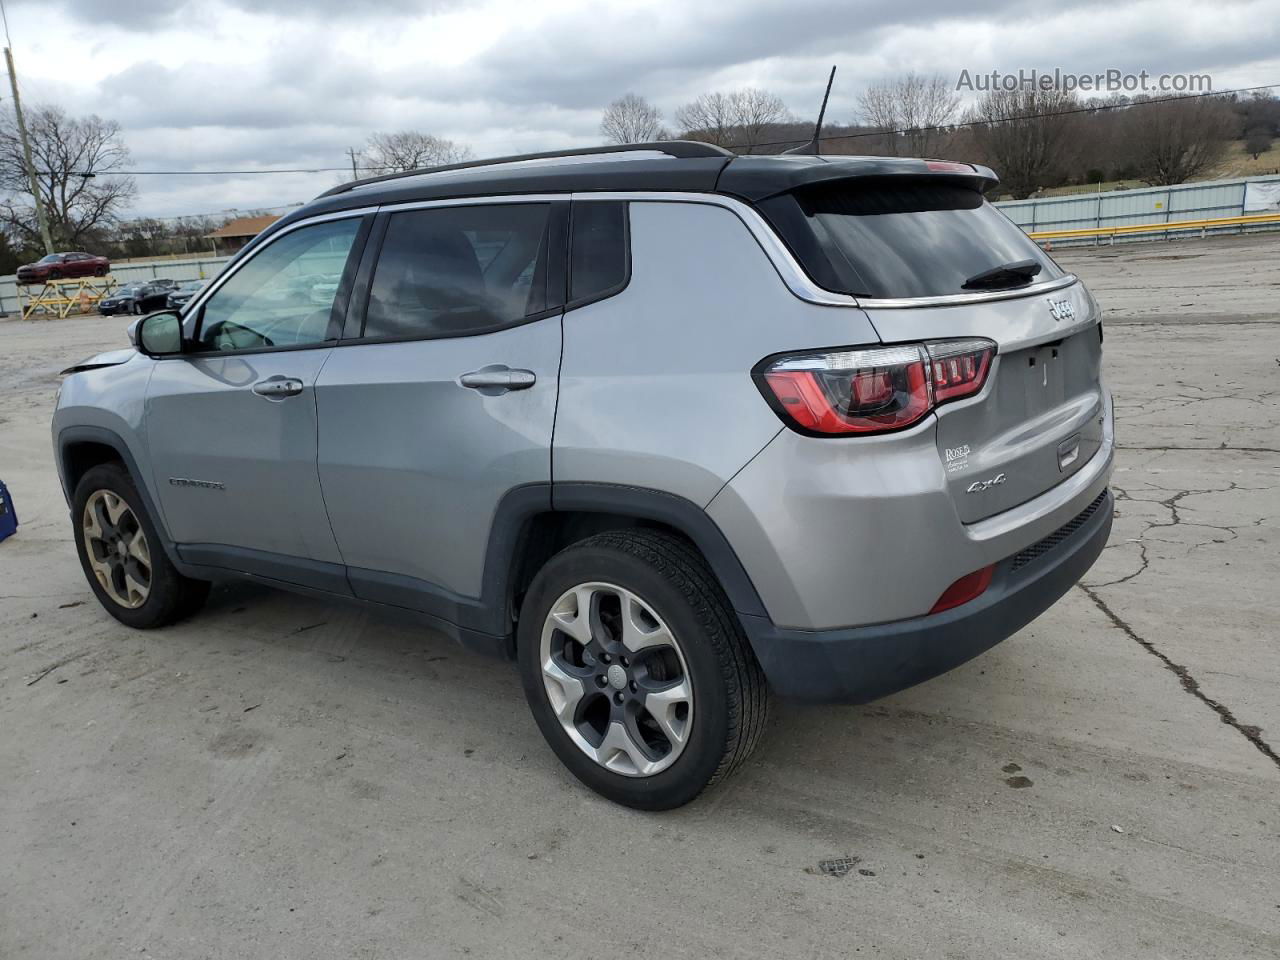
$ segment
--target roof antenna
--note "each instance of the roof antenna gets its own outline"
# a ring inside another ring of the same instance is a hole
[[[831,69],[814,132],[813,137],[808,143],[783,151],[783,155],[820,155],[820,137],[822,129],[827,105],[837,67],[833,65]]]

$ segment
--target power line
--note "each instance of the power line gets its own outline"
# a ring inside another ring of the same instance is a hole
[[[865,131],[847,134],[830,134],[818,137],[819,142],[900,135],[949,130],[1025,120],[1039,120],[1057,117],[1135,108],[1167,102],[1222,97],[1275,88],[1280,84],[1273,83],[1206,93],[1178,95],[1130,102],[1099,104],[1046,113],[967,121],[951,124],[892,130]],[[312,168],[265,168],[234,170],[134,170],[104,171],[96,175],[145,176],[193,176],[212,175],[216,176],[348,172],[347,167],[316,167]],[[727,149],[795,145],[797,139],[727,144]],[[376,165],[364,169],[395,171],[394,166]]]
[[[118,176],[190,176],[211,175],[222,176],[268,174],[304,174],[334,172],[348,172],[348,167],[313,167],[311,168],[266,168],[231,170],[123,170],[101,171],[86,175],[91,176],[113,175]],[[365,170],[396,170],[394,167],[382,165],[365,165]],[[77,174],[82,177],[87,174]]]

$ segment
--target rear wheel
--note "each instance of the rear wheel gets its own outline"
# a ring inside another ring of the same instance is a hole
[[[183,577],[168,559],[156,529],[128,472],[120,464],[112,463],[92,467],[78,483],[73,500],[74,537],[84,573],[100,603],[113,617],[130,626],[143,629],[162,626],[178,620],[197,610],[207,596],[210,583]]]
[[[758,742],[769,712],[766,681],[724,593],[698,553],[680,538],[654,531],[630,530],[597,535],[557,553],[536,576],[523,603],[519,628],[519,661],[526,695],[538,725],[557,756],[585,784],[616,803],[657,811],[682,805],[738,768]]]

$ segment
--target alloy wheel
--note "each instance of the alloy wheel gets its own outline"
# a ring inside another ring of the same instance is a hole
[[[552,606],[543,626],[539,660],[549,704],[571,741],[598,764],[615,773],[633,777],[650,777],[670,767],[684,750],[693,726],[693,687],[679,643],[660,616],[641,597],[622,587],[602,582],[588,582],[567,590]]]
[[[138,518],[123,498],[109,490],[99,490],[91,494],[85,504],[82,520],[84,547],[89,565],[103,590],[120,606],[131,609],[141,607],[150,595],[152,571],[148,540]]]

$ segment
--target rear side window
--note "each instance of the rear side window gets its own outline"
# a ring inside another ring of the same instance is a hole
[[[374,338],[422,338],[473,335],[501,329],[547,309],[549,203],[530,203],[445,207],[395,213],[390,217],[370,290],[363,336]]]
[[[627,225],[627,203],[619,201],[577,200],[573,204],[570,263],[570,300],[574,302],[597,299],[616,293],[625,286],[628,276]]]
[[[941,179],[909,178],[876,178],[817,185],[769,199],[759,205],[814,280],[830,290],[871,298],[914,298],[973,293],[965,284],[999,267],[1032,259],[1041,269],[1029,280],[1010,279],[1009,285],[1057,279],[1064,273],[1025,233],[969,186]]]

